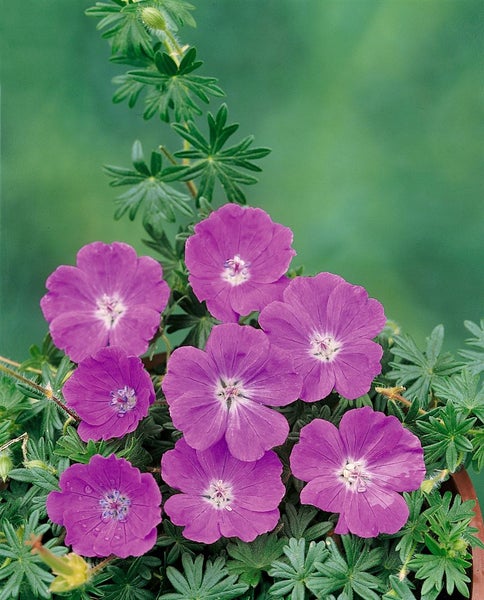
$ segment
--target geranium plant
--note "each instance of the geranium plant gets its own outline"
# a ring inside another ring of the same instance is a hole
[[[141,216],[152,256],[139,256],[127,243],[90,242],[78,251],[76,265],[61,265],[49,276],[40,304],[50,330],[42,347],[33,346],[26,362],[0,361],[0,600],[60,597],[136,600],[294,599],[425,599],[469,597],[471,546],[484,547],[471,524],[474,504],[444,490],[446,481],[458,470],[471,466],[478,471],[484,466],[484,397],[480,378],[484,367],[484,324],[465,323],[473,336],[457,357],[441,353],[444,329],[437,325],[422,350],[386,316],[382,304],[363,289],[332,273],[305,274],[290,263],[296,254],[289,226],[275,222],[263,208],[248,206],[246,192],[269,149],[254,146],[252,136],[232,141],[239,125],[230,123],[226,104],[204,111],[224,94],[216,78],[199,74],[202,66],[193,47],[180,41],[182,26],[193,26],[192,6],[182,0],[106,0],[87,10],[111,45],[113,62],[129,65],[126,73],[115,78],[115,101],[144,107],[144,118],[164,121],[179,137],[179,147],[170,150],[163,142],[146,163],[139,140],[132,145],[132,167],[105,167],[113,185],[128,188],[116,200],[115,218]],[[166,224],[179,227],[172,238]]]

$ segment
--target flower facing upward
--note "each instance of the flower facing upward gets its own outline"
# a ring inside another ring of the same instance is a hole
[[[261,457],[265,451],[284,442],[288,434],[289,428],[286,418],[267,406],[284,406],[297,399],[301,386],[301,379],[291,368],[286,356],[278,348],[272,348],[265,333],[252,327],[235,324],[222,324],[213,328],[206,344],[206,351],[187,346],[176,349],[169,359],[167,371],[162,384],[174,425],[182,431],[188,444],[196,449],[205,450],[224,437],[233,456],[241,460],[253,461]]]
[[[139,355],[146,351],[150,340],[159,326],[160,316],[168,301],[169,289],[162,277],[162,269],[158,262],[148,256],[138,257],[131,246],[120,242],[109,244],[94,242],[83,247],[77,254],[77,266],[59,266],[47,279],[46,286],[49,291],[41,300],[41,306],[44,316],[49,323],[50,332],[55,344],[64,351],[73,361],[78,362],[105,346],[115,345],[123,347],[129,354]]]
[[[300,440],[294,447],[290,458],[291,470],[296,477],[308,483],[301,492],[301,503],[311,504],[325,511],[341,513],[335,531],[341,534],[352,533],[362,537],[374,537],[381,533],[394,534],[407,522],[409,511],[404,499],[398,492],[417,490],[425,476],[423,452],[419,439],[404,427],[396,417],[383,415],[367,406],[349,411],[342,418],[339,430],[330,422],[316,419],[301,429]]]
[[[163,454],[161,466],[163,479],[172,487],[181,490],[182,493],[171,496],[165,503],[164,509],[174,524],[186,527],[182,534],[189,539],[206,543],[213,543],[221,537],[237,537],[247,542],[251,541],[257,536],[274,528],[279,520],[278,506],[285,492],[285,488],[281,481],[282,466],[276,454],[271,451],[267,452],[259,460],[251,462],[240,461],[229,454],[225,441],[222,440],[206,451],[197,451],[188,446],[182,437],[176,444],[174,449]]]
[[[187,240],[185,259],[189,274],[189,280],[195,294],[200,301],[206,301],[210,313],[222,322],[236,322],[239,317],[261,309],[272,300],[280,299],[288,280],[284,275],[295,252],[291,247],[293,234],[290,229],[272,221],[268,214],[261,209],[230,204],[226,204],[214,212],[206,219],[195,226],[195,234]]]
[[[106,439],[121,437],[135,430],[140,420],[148,414],[149,405],[154,402],[155,394],[151,379],[141,360],[135,356],[128,356],[123,349],[113,346],[100,349],[93,357],[89,357],[80,362],[76,370],[63,386],[63,394],[68,406],[74,409],[82,420],[78,428],[78,433],[83,441]]]
[[[139,556],[150,550],[156,542],[156,526],[161,520],[161,493],[152,475],[148,473],[142,473],[128,462],[113,455],[107,458],[95,454],[88,464],[73,464],[61,474],[59,483],[61,491],[50,492],[47,499],[47,510],[49,518],[54,522],[67,528],[66,544],[71,545],[75,552],[84,556],[104,557],[113,554],[122,558],[129,556]]]
[[[380,360],[382,355],[382,347],[370,340],[381,332],[385,324],[385,317],[382,305],[377,300],[370,298],[364,288],[350,284],[340,277],[329,273],[321,273],[314,277],[298,277],[291,282],[284,292],[283,301],[276,301],[267,306],[260,314],[259,322],[273,344],[287,351],[293,357],[295,370],[303,376],[302,401],[317,401],[327,396],[334,389],[347,399],[354,399],[368,392],[373,379],[381,370]]]

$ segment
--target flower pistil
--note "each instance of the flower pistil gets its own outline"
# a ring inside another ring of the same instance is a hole
[[[340,475],[343,479],[346,485],[347,489],[361,493],[367,491],[367,484],[370,479],[369,475],[364,468],[364,463],[360,461],[347,460],[341,471]]]
[[[125,495],[118,490],[112,490],[104,495],[99,501],[99,504],[102,509],[102,519],[113,519],[119,521],[126,521],[127,516],[131,505],[131,500]]]
[[[232,511],[230,504],[233,500],[232,486],[230,484],[219,479],[211,481],[209,487],[204,491],[203,496],[215,509],[224,509],[230,512]]]
[[[309,353],[315,358],[323,362],[331,362],[337,355],[341,348],[341,343],[329,334],[323,334],[316,332],[310,337],[310,348]]]
[[[107,329],[113,329],[117,324],[125,312],[126,308],[120,298],[116,294],[112,295],[104,294],[97,300],[97,308],[95,312],[96,317],[102,320]]]
[[[249,266],[250,268],[250,262],[243,260],[237,253],[231,259],[227,259],[224,263],[224,269],[222,273],[222,278],[233,286],[237,286],[247,281],[250,277]]]

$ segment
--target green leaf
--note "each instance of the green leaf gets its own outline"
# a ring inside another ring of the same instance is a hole
[[[476,337],[467,339],[466,343],[471,346],[477,347],[478,351],[470,350],[462,350],[458,353],[465,358],[471,373],[475,375],[481,374],[484,370],[484,320],[481,319],[480,326],[470,321],[465,321],[463,325]]]
[[[179,135],[191,144],[192,148],[174,153],[178,157],[194,161],[189,165],[170,168],[175,178],[184,180],[199,179],[198,188],[198,198],[203,197],[211,202],[215,184],[217,179],[225,192],[228,201],[245,204],[246,200],[240,184],[247,185],[256,183],[257,179],[251,175],[246,174],[244,170],[257,172],[261,170],[253,161],[265,157],[271,151],[266,148],[251,148],[253,141],[252,135],[247,137],[237,144],[224,149],[225,145],[228,140],[238,128],[238,124],[226,125],[228,114],[226,105],[222,105],[216,115],[208,114],[209,135],[207,139],[191,120],[184,125],[176,124],[172,125]]]
[[[87,464],[94,454],[100,454],[103,456],[108,456],[113,453],[118,451],[122,447],[123,441],[119,440],[94,442],[93,440],[89,440],[87,444],[80,439],[75,428],[68,425],[64,434],[58,440],[54,452],[58,456],[67,457],[72,461]]]
[[[205,103],[209,102],[211,96],[219,97],[224,95],[223,91],[217,84],[217,79],[212,77],[205,77],[191,74],[196,70],[200,68],[203,63],[196,60],[196,49],[192,47],[185,54],[179,65],[166,52],[157,52],[154,57],[154,67],[129,71],[126,76],[131,80],[151,87],[145,100],[146,106],[144,117],[148,119],[158,112],[163,121],[170,122],[172,113],[175,121],[180,122],[187,121],[203,113],[195,99],[196,98]]]
[[[308,506],[301,506],[296,510],[294,504],[286,503],[284,512],[282,518],[284,525],[284,533],[289,537],[299,539],[303,538],[307,541],[312,541],[318,539],[331,530],[334,526],[333,522],[326,521],[314,523],[310,528],[309,525],[317,515],[322,514],[316,508]]]
[[[153,600],[155,597],[154,593],[145,588],[153,576],[153,571],[159,567],[161,563],[160,559],[152,556],[141,556],[129,562],[125,561],[124,565],[111,566],[108,568],[113,582],[98,586],[98,590],[104,600]]]
[[[328,553],[324,542],[310,542],[306,549],[306,540],[291,538],[283,549],[286,556],[286,560],[274,560],[268,574],[273,577],[275,581],[268,591],[273,595],[278,596],[285,595],[291,593],[291,598],[304,598],[305,592],[305,588],[309,586],[308,583],[320,564],[327,559]]]
[[[381,600],[381,594],[374,591],[383,592],[385,587],[381,579],[372,573],[382,564],[384,551],[381,547],[369,549],[363,540],[349,535],[342,535],[341,539],[345,553],[345,558],[341,553],[332,539],[328,537],[329,547],[329,555],[323,564],[318,565],[317,572],[308,579],[308,588],[320,598],[337,591],[344,592],[348,598],[352,598],[354,593],[366,600]]]
[[[469,368],[464,368],[461,373],[456,374],[449,378],[439,380],[434,383],[434,389],[436,394],[440,397],[452,403],[456,409],[456,411],[466,417],[475,416],[484,424],[484,388],[481,382],[479,375],[474,375]]]
[[[162,169],[162,156],[157,152],[152,153],[150,168],[145,162],[141,143],[137,140],[133,143],[132,154],[132,159],[135,170],[106,165],[103,171],[112,178],[110,185],[114,187],[131,185],[130,189],[116,198],[115,203],[115,219],[119,219],[127,212],[130,220],[134,220],[141,205],[144,209],[143,220],[152,226],[158,228],[162,227],[163,221],[172,222],[176,221],[176,211],[186,216],[193,217],[193,211],[190,206],[191,199],[188,195],[177,190],[165,182],[167,171]]]
[[[391,351],[400,361],[391,362],[392,370],[385,375],[390,379],[395,381],[397,385],[407,387],[406,397],[412,399],[416,398],[425,409],[429,406],[430,394],[433,389],[434,384],[454,373],[459,372],[463,364],[456,362],[450,354],[441,354],[444,332],[443,326],[439,325],[432,332],[428,339],[426,349],[422,352],[409,336],[395,336]]]
[[[5,543],[0,543],[0,563],[2,562],[1,557],[8,558],[7,564],[0,569],[0,581],[10,578],[0,592],[0,600],[6,600],[11,598],[15,600],[20,597],[20,586],[27,585],[33,598],[50,598],[51,594],[47,586],[53,579],[53,575],[46,569],[39,556],[31,553],[30,549],[26,542],[30,540],[32,535],[38,536],[46,532],[49,528],[48,524],[39,525],[39,511],[33,511],[30,515],[28,521],[23,522],[23,526],[16,529],[7,521],[0,523],[0,529],[4,533]],[[58,540],[52,539],[44,545],[52,550],[55,554],[65,554],[66,548],[51,548]]]
[[[419,420],[417,424],[418,428],[422,433],[421,439],[425,454],[425,459],[428,465],[443,465],[452,472],[456,471],[458,466],[464,462],[467,453],[471,453],[473,449],[472,441],[468,437],[470,431],[476,422],[476,418],[465,418],[462,414],[457,412],[453,404],[449,403],[428,416],[428,421]]]
[[[149,55],[152,53],[151,38],[150,34],[146,29],[140,17],[139,8],[136,4],[113,3],[97,2],[95,6],[87,9],[85,14],[101,19],[96,28],[103,31],[102,37],[107,39],[111,45],[113,55],[133,56],[133,57]]]
[[[227,562],[228,573],[239,576],[241,581],[255,588],[260,582],[262,571],[268,572],[272,562],[279,558],[283,553],[283,549],[287,541],[286,539],[278,539],[275,534],[266,534],[258,536],[253,542],[246,543],[239,540],[227,546],[227,552],[232,559]]]
[[[173,567],[167,567],[166,574],[176,593],[167,593],[160,596],[161,600],[230,600],[238,597],[249,588],[246,584],[237,583],[237,576],[228,575],[222,558],[218,557],[213,561],[207,560],[204,568],[204,556],[198,555],[194,562],[189,554],[183,554],[182,559],[184,574]]]

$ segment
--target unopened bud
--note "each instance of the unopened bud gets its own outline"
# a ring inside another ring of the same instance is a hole
[[[4,484],[5,483],[11,470],[12,470],[14,465],[7,450],[0,452],[0,478]]]
[[[146,7],[141,10],[141,18],[145,25],[150,28],[156,31],[166,31],[166,24],[165,20],[160,11],[153,7]]]
[[[25,461],[24,464],[25,468],[29,469],[36,468],[48,471],[53,474],[56,474],[56,470],[52,467],[44,462],[40,460],[35,459],[33,460]]]
[[[73,590],[85,584],[90,578],[90,566],[82,557],[74,553],[70,553],[60,557],[55,555],[48,549],[42,545],[40,537],[32,535],[30,540],[26,543],[32,547],[32,553],[37,553],[46,564],[51,568],[53,573],[56,577],[50,584],[50,591],[55,592],[65,592]]]

